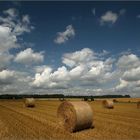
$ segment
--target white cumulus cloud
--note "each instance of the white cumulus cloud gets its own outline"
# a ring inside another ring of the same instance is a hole
[[[15,36],[12,32],[12,29],[8,27],[2,26],[0,24],[0,51],[3,52],[8,51],[12,48],[16,48],[20,46],[17,44],[17,39],[16,34]]]
[[[82,50],[71,53],[67,53],[63,55],[62,60],[62,62],[66,65],[70,67],[76,66],[76,65],[88,62],[94,58],[96,58],[96,56],[94,55],[96,55],[92,50],[88,48],[86,48],[82,49]]]
[[[113,13],[112,11],[108,11],[103,15],[101,16],[100,20],[100,24],[103,25],[104,23],[108,23],[108,22],[113,24],[117,21],[118,17],[117,13]]]
[[[32,25],[31,27],[29,15],[22,15],[24,16],[20,17],[18,10],[14,9],[15,8],[11,8],[7,10],[5,10],[1,13],[0,20],[0,68],[4,68],[7,67],[8,63],[9,65],[14,56],[11,54],[10,50],[13,49],[20,48],[22,46],[19,42],[19,35],[21,39],[23,38],[20,36],[26,32],[30,32],[32,29]],[[20,39],[20,42],[22,41]],[[3,12],[3,16],[2,14]]]
[[[117,64],[116,62],[117,69],[115,69],[115,71],[119,71],[119,75],[118,76],[120,79],[118,83],[115,88],[115,90],[120,92],[120,93],[124,92],[129,94],[132,95],[137,95],[140,90],[140,66],[139,68],[140,64],[140,58],[136,55],[131,53],[129,54],[125,54],[123,55],[119,58]]]
[[[57,44],[62,44],[66,42],[70,39],[75,36],[75,30],[72,25],[68,25],[66,28],[66,30],[62,32],[58,32],[57,35],[56,39],[53,41]]]
[[[125,9],[121,9],[118,13],[116,11],[116,13],[110,10],[111,11],[108,11],[101,16],[100,19],[100,25],[103,25],[107,23],[108,24],[109,23],[113,24],[116,23],[120,16],[124,15],[126,11]]]
[[[15,72],[13,71],[7,70],[3,70],[1,71],[0,72],[0,85],[3,84],[9,84],[13,83],[13,82],[15,78]]]
[[[104,61],[100,60],[99,59],[95,54],[97,54],[95,52],[88,48],[86,48],[82,49],[82,50],[71,53],[64,54],[62,60],[65,65],[66,63],[66,66],[59,67],[57,70],[53,70],[52,68],[46,68],[42,71],[36,73],[35,76],[34,81],[33,79],[32,85],[35,87],[42,88],[40,87],[47,88],[68,88],[76,86],[85,85],[88,83],[89,85],[96,86],[101,84],[111,79],[112,72],[111,74],[112,64],[110,60],[110,63],[108,59]]]
[[[0,53],[0,70],[2,68],[6,68],[10,63],[13,58],[14,58],[14,56],[10,54],[8,52],[6,53]]]
[[[140,59],[138,58],[139,57],[134,54],[126,54],[128,55],[123,55],[118,59],[117,66],[121,69],[129,69],[134,68],[140,65]]]
[[[128,70],[124,72],[123,76],[122,76],[125,81],[131,81],[129,82],[133,81],[137,81],[140,80],[140,67],[136,67],[138,68],[135,68]]]
[[[15,62],[27,65],[41,63],[39,62],[43,62],[44,58],[44,56],[42,52],[37,53],[39,52],[34,52],[31,48],[27,48],[27,49],[18,53],[15,58]]]

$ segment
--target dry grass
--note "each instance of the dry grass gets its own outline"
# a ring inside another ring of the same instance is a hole
[[[140,98],[118,98],[116,99],[117,98],[113,98],[109,100],[117,99],[116,100],[119,102],[123,102],[121,103],[125,102],[123,103],[129,102],[127,103],[131,102],[129,103],[135,103],[139,101],[140,101]]]
[[[79,140],[83,139],[85,140],[89,139],[94,140],[99,139],[104,140],[119,139],[129,139],[127,140],[136,139],[140,139],[140,110],[136,108],[136,103],[115,103],[115,109],[111,110],[103,109],[101,101],[89,102],[93,110],[94,114],[94,121],[95,129],[89,129],[81,131],[74,133],[70,133],[66,131],[58,125],[58,121],[56,116],[57,108],[61,102],[59,101],[50,101],[40,100],[36,101],[36,108],[25,108],[23,101],[18,101],[14,100],[12,101],[6,100],[4,101],[0,101],[0,140],[17,140],[21,139],[32,140],[37,139],[41,140],[45,140],[68,139],[68,140],[75,139]]]
[[[139,110],[140,106],[140,101],[138,101],[137,103],[137,107]]]

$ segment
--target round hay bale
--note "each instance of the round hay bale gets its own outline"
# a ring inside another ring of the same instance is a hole
[[[137,104],[137,108],[140,108],[140,101],[138,101]]]
[[[63,126],[64,126],[64,127],[67,131],[72,132],[78,131],[83,129],[92,128],[93,126],[93,112],[91,108],[88,103],[87,103],[83,101],[76,101],[74,102],[66,101],[62,103],[61,103],[59,107],[58,106],[57,115],[60,121],[59,123]]]
[[[25,101],[25,106],[28,107],[35,107],[35,99],[33,98],[26,98]]]
[[[113,98],[113,102],[116,103],[119,101],[115,99],[114,100]]]
[[[109,100],[103,100],[102,105],[103,103],[103,107],[110,109],[113,109],[114,108],[114,104],[113,101]]]
[[[86,99],[88,100],[86,101],[91,102],[91,99],[89,98]]]
[[[65,101],[65,98],[59,98],[59,101]]]

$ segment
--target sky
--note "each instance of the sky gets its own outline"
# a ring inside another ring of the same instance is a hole
[[[53,1],[51,2],[47,1],[37,2],[33,1],[27,2],[28,1],[16,2],[7,2],[1,1],[0,4],[0,90],[0,94],[51,94],[78,95],[102,95],[109,94],[120,95],[128,94],[134,97],[140,97],[140,1],[131,2],[133,1],[125,2],[101,1],[103,2],[89,1],[78,2],[70,1]]]

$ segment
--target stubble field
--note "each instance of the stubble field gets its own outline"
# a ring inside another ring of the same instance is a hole
[[[118,140],[122,139],[123,140],[140,140],[140,109],[136,109],[136,103],[115,103],[115,109],[106,109],[102,107],[101,101],[88,102],[91,106],[93,110],[94,116],[94,129],[88,129],[84,130],[74,133],[70,133],[66,131],[63,127],[59,125],[59,122],[57,118],[57,108],[61,102],[57,101],[37,100],[35,108],[26,108],[22,100],[0,100],[0,140],[38,140],[36,139],[43,140],[55,140],[59,139],[72,140],[85,140],[89,139],[94,140],[111,140],[113,139]]]

